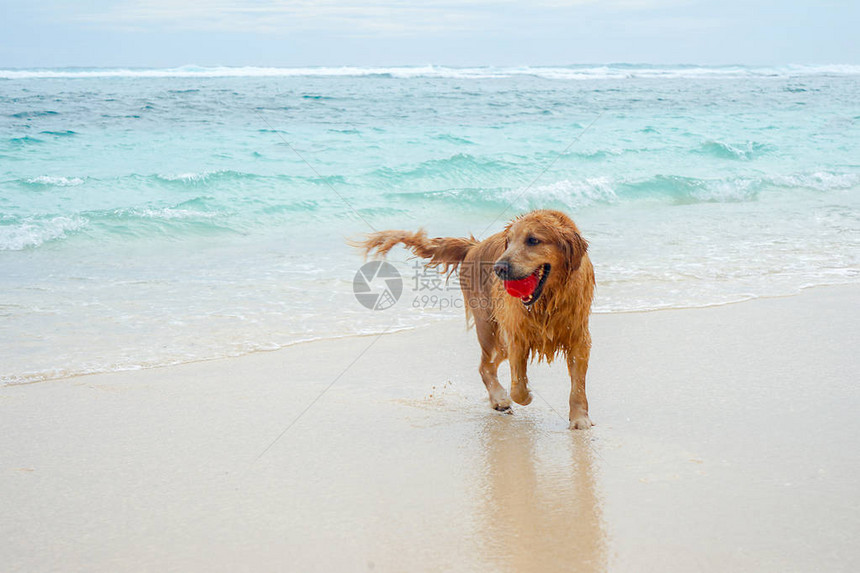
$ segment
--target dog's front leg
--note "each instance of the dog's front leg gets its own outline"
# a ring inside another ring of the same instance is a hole
[[[569,399],[570,409],[569,420],[571,429],[587,429],[593,426],[588,414],[588,403],[586,395],[586,376],[590,350],[586,347],[567,354],[567,360],[568,368],[571,380],[571,390]]]
[[[511,397],[517,404],[526,405],[530,404],[533,398],[528,386],[527,370],[528,354],[528,350],[516,348],[511,348],[509,351],[509,359],[511,370]]]

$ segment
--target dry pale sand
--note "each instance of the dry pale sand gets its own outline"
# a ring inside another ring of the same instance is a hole
[[[477,343],[459,321],[404,333],[318,342],[241,358],[0,388],[0,570],[11,571],[824,571],[860,571],[860,370],[858,366],[860,287],[814,288],[795,297],[760,300],[717,308],[596,316],[593,321],[594,351],[589,374],[591,413],[598,426],[586,433],[566,430],[567,379],[564,365],[532,367],[535,403],[509,416],[490,411],[477,372]],[[256,459],[312,402],[313,406],[260,457]]]

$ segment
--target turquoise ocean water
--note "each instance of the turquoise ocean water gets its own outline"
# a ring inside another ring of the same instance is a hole
[[[405,282],[399,303],[386,311],[368,311],[352,297],[353,277],[363,261],[343,241],[373,229],[426,227],[432,235],[489,235],[515,214],[536,208],[559,208],[572,215],[589,239],[598,279],[597,313],[723,304],[757,297],[793,294],[809,286],[860,282],[860,66],[790,66],[777,68],[615,65],[550,68],[181,68],[165,70],[0,70],[0,383],[16,383],[84,373],[155,366],[277,348],[304,340],[411,327],[461,316],[454,290],[424,288],[404,253],[395,256]]]

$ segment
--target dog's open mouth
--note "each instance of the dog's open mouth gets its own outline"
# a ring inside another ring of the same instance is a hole
[[[541,295],[542,289],[549,274],[551,267],[549,264],[544,264],[531,274],[519,280],[505,280],[504,285],[506,290],[509,295],[520,298],[526,306],[533,304]]]

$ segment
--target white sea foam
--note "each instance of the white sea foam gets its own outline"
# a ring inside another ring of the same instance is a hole
[[[769,179],[776,185],[785,187],[814,189],[818,191],[825,191],[849,189],[860,185],[860,175],[853,173],[846,173],[838,174],[826,172],[816,172],[809,174],[800,174],[784,176],[773,176]]]
[[[213,173],[206,171],[204,172],[193,172],[173,174],[159,174],[155,177],[167,181],[177,181],[193,183],[201,182],[207,179]]]
[[[737,178],[728,180],[718,180],[710,181],[704,186],[691,192],[691,194],[697,201],[724,203],[747,201],[755,197],[760,186],[758,180],[750,179]]]
[[[673,67],[621,65],[615,66],[527,67],[467,67],[463,68],[440,66],[388,67],[296,67],[292,68],[270,67],[208,67],[188,66],[158,69],[97,68],[91,69],[0,69],[0,79],[113,78],[183,78],[259,77],[335,77],[384,75],[399,78],[428,78],[485,79],[530,76],[562,80],[585,80],[643,78],[719,78],[815,76],[820,75],[860,75],[860,65],[842,64],[824,65],[793,65],[766,67],[728,66],[681,66]]]
[[[522,210],[535,208],[552,203],[575,209],[597,204],[612,204],[647,199],[652,200],[656,197],[672,198],[681,201],[729,203],[749,201],[755,199],[763,187],[770,186],[810,189],[821,191],[849,189],[860,185],[860,174],[839,174],[824,172],[815,173],[765,177],[735,177],[724,179],[707,179],[685,180],[675,184],[680,188],[675,191],[658,191],[652,180],[627,180],[608,177],[591,177],[580,180],[565,179],[553,183],[516,188],[500,192],[492,199],[498,199]],[[625,186],[641,187],[639,191],[624,190]]]
[[[85,227],[87,223],[85,219],[77,217],[53,217],[55,218],[41,220],[33,218],[26,219],[16,224],[8,225],[0,225],[0,251],[17,251],[39,246],[47,242],[63,238],[70,233]]]
[[[125,210],[117,212],[118,215],[128,215],[136,217],[151,219],[170,220],[203,219],[207,219],[215,217],[216,213],[210,213],[184,209],[164,208],[162,209],[139,209]]]
[[[27,183],[50,186],[60,186],[60,187],[80,185],[84,183],[84,179],[77,177],[69,177],[51,176],[44,175],[25,180]]]
[[[572,181],[567,179],[544,185],[537,185],[525,188],[517,188],[504,192],[502,199],[516,207],[522,209],[534,208],[547,202],[562,204],[570,208],[575,208],[600,203],[614,203],[618,199],[613,188],[613,180],[608,177],[590,177],[580,181]]]

